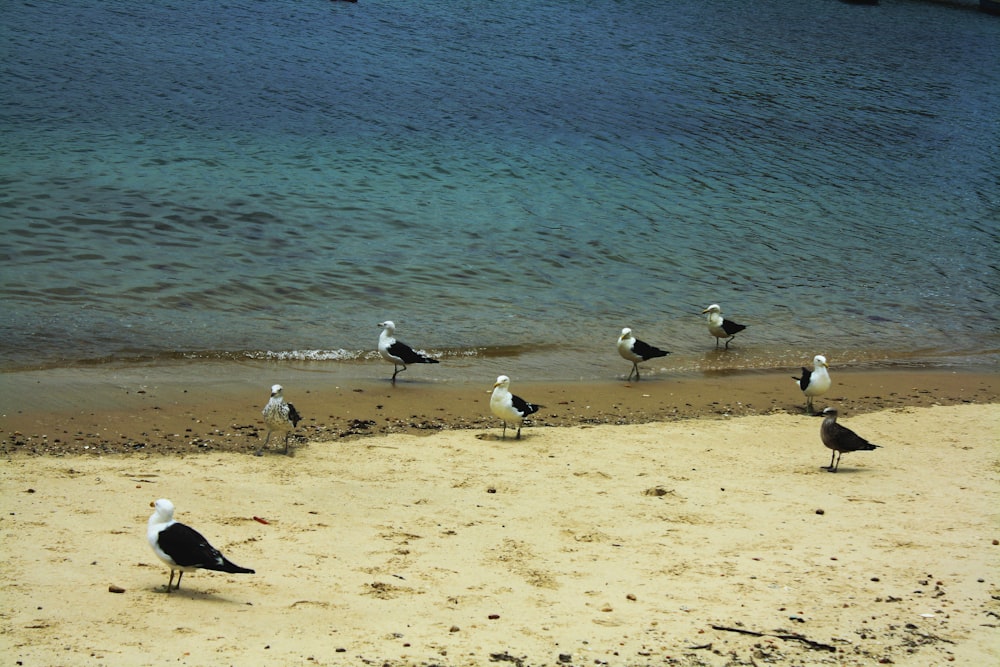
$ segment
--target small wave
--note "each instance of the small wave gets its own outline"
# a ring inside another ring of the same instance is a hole
[[[310,350],[266,351],[247,351],[242,354],[246,358],[260,360],[295,361],[349,361],[367,358],[377,353],[366,351],[352,351],[343,349],[331,350],[314,349]]]

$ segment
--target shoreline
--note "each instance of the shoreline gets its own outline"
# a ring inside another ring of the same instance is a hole
[[[327,374],[284,366],[223,365],[193,380],[187,367],[96,369],[85,372],[43,372],[0,375],[5,398],[0,423],[0,454],[44,456],[144,453],[179,455],[212,452],[255,453],[264,434],[261,413],[271,382],[284,384],[286,400],[294,404],[303,418],[290,440],[290,452],[311,442],[402,433],[424,435],[441,431],[477,429],[491,434],[500,427],[487,406],[491,384],[443,384],[421,379],[416,366],[394,386],[386,380],[347,378],[332,381]],[[526,422],[525,430],[550,427],[607,424],[617,425],[776,414],[804,415],[804,400],[789,371],[721,372],[682,376],[649,372],[637,383],[618,378],[603,382],[513,382],[511,391],[544,408]],[[939,405],[1000,403],[1000,373],[934,369],[856,370],[832,370],[833,388],[816,402],[817,411],[834,404],[844,418],[881,410]]]

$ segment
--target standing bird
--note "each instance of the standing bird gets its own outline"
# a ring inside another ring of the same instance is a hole
[[[394,364],[394,371],[391,382],[395,385],[396,375],[406,368],[406,364],[423,363],[440,363],[437,359],[431,358],[418,353],[404,343],[394,338],[395,326],[393,321],[386,321],[379,324],[383,329],[379,337],[378,350],[381,357],[387,361]]]
[[[253,574],[254,570],[238,566],[227,559],[216,549],[197,531],[173,519],[174,511],[174,504],[169,499],[160,499],[153,503],[155,509],[148,522],[147,539],[154,552],[170,569],[170,578],[168,582],[167,593],[171,591],[175,571],[179,572],[175,590],[179,588],[183,573],[200,569],[205,569],[233,573],[246,573]]]
[[[736,334],[747,328],[746,325],[739,324],[724,318],[721,311],[721,307],[717,304],[712,304],[702,311],[703,314],[707,314],[708,329],[712,335],[716,337],[716,349],[719,345],[720,339],[727,338],[725,348],[728,349],[729,344]]]
[[[283,386],[276,384],[271,387],[270,398],[262,412],[266,426],[268,430],[266,438],[260,449],[256,452],[256,456],[262,456],[263,448],[267,446],[272,432],[284,433],[285,439],[285,446],[284,453],[288,453],[288,440],[291,430],[295,428],[301,417],[293,405],[285,402],[282,394]]]
[[[520,439],[520,432],[525,418],[539,410],[542,406],[529,403],[509,391],[510,380],[509,376],[501,375],[497,379],[494,385],[490,401],[490,407],[494,415],[503,420],[503,427],[502,438],[505,438],[507,422],[516,422],[518,426],[516,439]]]
[[[626,360],[632,362],[633,367],[628,377],[629,381],[634,373],[638,382],[640,378],[638,364],[643,361],[668,355],[670,352],[659,349],[633,337],[631,329],[626,327],[622,329],[617,345],[618,353]]]
[[[869,442],[851,430],[837,423],[838,412],[835,408],[828,407],[823,410],[824,419],[820,431],[821,439],[825,446],[833,451],[830,464],[826,469],[835,473],[839,467],[840,458],[844,452],[867,451],[874,450],[880,446]],[[836,465],[833,463],[836,456]]]
[[[832,382],[827,370],[828,366],[825,356],[816,355],[813,360],[814,368],[811,372],[803,366],[801,378],[793,376],[807,399],[806,407],[808,415],[814,414],[813,403],[813,398],[825,393],[830,389]]]

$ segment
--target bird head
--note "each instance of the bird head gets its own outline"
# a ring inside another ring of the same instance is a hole
[[[721,313],[721,307],[717,304],[711,304],[702,311],[702,314],[711,313]]]
[[[507,388],[510,383],[510,378],[505,375],[499,375],[493,387],[495,389],[499,387]]]
[[[828,368],[828,364],[825,356],[821,355],[816,355],[814,358],[814,366],[819,367]]]
[[[831,407],[827,407],[823,409],[822,414],[826,417],[831,417],[835,418],[838,416],[838,412],[835,408]]]
[[[278,396],[282,395],[283,388],[280,384],[276,384],[271,386],[271,394],[270,394],[272,398]]]
[[[621,334],[619,340],[626,340],[632,336],[632,330],[627,327],[622,329]]]
[[[172,520],[174,512],[174,505],[169,499],[162,498],[155,501],[152,505],[155,509],[155,512],[161,520],[165,522]]]
[[[381,327],[390,333],[394,331],[395,326],[393,321],[387,320],[378,324],[379,327]]]

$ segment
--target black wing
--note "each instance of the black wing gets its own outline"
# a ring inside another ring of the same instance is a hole
[[[746,325],[739,324],[725,318],[722,325],[724,330],[726,334],[732,336],[747,328]]]
[[[796,378],[794,375],[793,378],[797,380],[802,391],[805,391],[809,384],[811,375],[811,371],[804,367],[802,369],[802,374],[801,378]]]
[[[640,357],[644,360],[648,360],[653,358],[662,357],[671,353],[669,351],[665,351],[648,344],[641,340],[635,339],[632,348],[632,352]]]
[[[529,403],[520,397],[515,395],[511,395],[513,407],[524,417],[525,417],[538,411],[543,406]]]
[[[235,573],[253,573],[253,570],[237,566],[224,557],[218,550],[211,546],[205,538],[195,530],[184,524],[175,523],[159,533],[157,542],[161,549],[179,565],[185,567],[193,567]]]
[[[300,415],[292,404],[288,404],[288,417],[294,427],[296,427],[298,423],[301,419]]]
[[[399,341],[396,341],[388,347],[388,352],[392,355],[402,359],[404,364],[427,363],[439,363],[437,359],[430,358],[419,354],[407,345]]]

